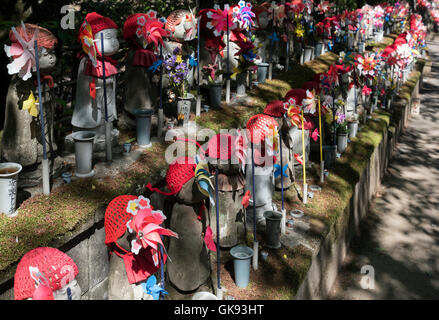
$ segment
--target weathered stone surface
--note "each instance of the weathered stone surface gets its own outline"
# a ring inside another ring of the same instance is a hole
[[[89,289],[89,252],[88,239],[86,239],[65,253],[72,258],[78,268],[78,274],[75,279],[76,279],[83,292],[87,292]]]
[[[285,189],[289,188],[294,180],[293,176],[292,163],[292,158],[293,154],[292,153],[285,143],[283,139],[282,142],[282,164],[283,166],[288,165],[288,169],[284,172],[289,176],[287,177],[282,177],[283,168],[280,170],[281,174],[276,178],[275,179],[275,186],[277,189],[281,189],[283,182],[283,188]],[[281,166],[280,155],[279,153],[279,157],[276,163],[280,166]]]
[[[271,204],[274,187],[273,166],[259,166],[255,165],[254,167],[255,171],[254,176],[254,184],[256,192],[254,194],[255,198],[256,206],[262,206],[266,204]],[[245,168],[246,168],[246,185],[245,189],[250,191],[252,195],[251,198],[253,201],[253,187],[252,168],[252,164],[247,164]]]
[[[219,213],[220,235],[220,247],[234,247],[238,242],[238,224],[242,222],[237,221],[237,214],[243,210],[242,201],[244,193],[244,189],[226,192],[219,191]],[[216,206],[211,206],[209,211],[210,221],[210,226],[213,232],[213,237],[216,241],[217,235],[216,212]]]
[[[91,300],[108,300],[108,278],[106,278],[101,282],[99,283],[94,287],[90,289],[89,298]]]
[[[128,53],[126,63],[126,71],[124,76],[125,82],[125,100],[124,109],[131,114],[134,115],[135,109],[153,109],[157,105],[157,101],[158,86],[152,82],[153,74],[146,67],[133,65],[135,50],[130,50]]]
[[[23,102],[28,99],[31,92],[35,92],[34,78],[24,81],[17,76],[13,76],[7,94],[5,112],[5,122],[2,139],[1,157],[6,161],[19,163],[23,166],[28,166],[37,164],[41,162],[43,154],[43,150],[40,123],[38,119],[31,116],[27,110],[23,109]],[[45,135],[47,151],[56,151],[57,147],[53,140],[53,131],[51,119],[52,119],[51,102],[52,99],[48,91],[44,90],[45,86],[43,84],[43,106],[45,114]]]
[[[99,283],[100,283],[106,278],[107,278],[109,267],[108,250],[105,244],[105,231],[104,227],[96,230],[94,234],[92,234],[88,241],[89,251],[89,287],[91,288],[95,287]]]
[[[208,279],[210,272],[207,253],[203,238],[203,222],[197,219],[199,206],[188,206],[183,204],[175,203],[172,212],[170,229],[178,233],[179,238],[170,238],[168,253],[170,258],[167,263],[167,269],[170,281],[181,291],[191,291],[196,289]]]

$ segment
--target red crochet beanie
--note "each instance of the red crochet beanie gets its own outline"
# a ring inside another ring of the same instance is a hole
[[[320,85],[318,81],[306,81],[308,82],[304,82],[302,86],[302,89],[311,91],[314,90],[316,94],[319,94],[321,90],[320,87]]]
[[[289,90],[285,96],[284,101],[289,102],[287,101],[291,98],[295,99],[296,103],[296,105],[300,106],[302,103],[303,99],[307,98],[306,97],[306,90],[304,89],[299,88],[296,88]]]
[[[33,35],[38,31],[37,39],[37,45],[39,48],[43,47],[49,49],[54,48],[58,43],[57,39],[48,29],[40,27],[40,26],[32,24],[24,24],[25,30],[22,27],[22,25],[20,25],[15,28],[17,32],[23,39],[27,41],[32,39]],[[11,30],[9,34],[9,39],[10,37],[11,42],[19,42],[14,32]]]
[[[38,268],[48,281],[52,292],[61,289],[63,279],[66,278],[66,284],[69,284],[69,271],[73,270],[75,278],[79,272],[77,266],[70,257],[56,248],[44,247],[38,247],[26,253],[18,264],[17,267],[14,278],[14,296],[15,300],[21,300],[29,298],[32,298],[35,288],[35,281],[31,276],[29,270],[30,266]],[[72,268],[65,268],[65,266],[69,266]]]
[[[90,25],[92,30],[93,36],[97,33],[103,30],[108,29],[118,29],[117,25],[111,18],[105,17],[95,12],[94,12],[87,14],[85,18]]]
[[[272,126],[276,127],[279,125],[274,118],[265,114],[258,114],[251,117],[247,122],[246,127],[250,133],[250,141],[253,143],[258,144],[264,141],[269,128]]]
[[[277,118],[283,117],[283,116],[286,111],[284,108],[283,103],[283,101],[279,100],[275,100],[268,103],[263,112],[265,114],[274,117],[279,117]]]
[[[132,216],[131,214],[127,212],[127,207],[129,201],[137,199],[137,197],[132,195],[123,195],[115,198],[110,202],[106,209],[105,214],[104,220],[105,236],[105,243],[108,247],[112,243],[116,243],[117,240],[125,234],[126,230],[126,224]]]
[[[196,165],[193,158],[187,157],[180,157],[175,160],[169,167],[166,174],[166,178],[167,186],[170,192],[164,192],[156,188],[153,188],[149,182],[146,186],[149,190],[157,192],[164,195],[174,195],[178,193],[181,189],[185,183],[195,176],[195,171]]]

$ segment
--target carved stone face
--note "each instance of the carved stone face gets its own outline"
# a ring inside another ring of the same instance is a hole
[[[101,46],[101,34],[103,35],[104,41],[104,55],[107,56],[111,56],[116,53],[119,48],[119,42],[117,38],[117,30],[115,29],[105,29],[95,34],[94,39],[95,40],[99,40],[96,44],[100,52]]]
[[[45,70],[50,69],[54,67],[56,63],[56,56],[54,52],[54,50],[42,47],[39,54],[39,60],[40,68],[41,70]]]
[[[265,12],[260,13],[256,22],[258,27],[258,28],[263,29],[267,28],[269,24],[269,21],[268,12],[264,11]]]
[[[80,287],[76,280],[77,279],[74,279],[60,289],[53,292],[54,300],[69,300],[69,295],[71,300],[80,300],[81,296],[81,292],[82,292]]]

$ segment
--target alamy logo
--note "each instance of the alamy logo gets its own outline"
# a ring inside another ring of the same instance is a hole
[[[361,280],[360,284],[362,289],[367,290],[371,289],[375,289],[375,271],[373,266],[369,265],[363,265],[361,269],[361,274],[365,274],[364,275]]]
[[[60,25],[62,29],[75,29],[75,10],[72,6],[68,5],[65,5],[61,7],[61,9],[60,13],[64,15],[61,20]]]

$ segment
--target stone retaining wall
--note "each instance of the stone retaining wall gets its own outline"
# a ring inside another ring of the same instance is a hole
[[[411,99],[408,101],[401,99],[391,107],[396,109],[392,115],[391,122],[383,133],[381,141],[374,151],[365,169],[362,173],[359,180],[356,184],[351,198],[343,213],[333,225],[327,235],[322,241],[318,253],[313,256],[311,266],[295,297],[297,299],[325,299],[327,296],[337,276],[339,270],[348,250],[350,241],[358,233],[361,220],[365,217],[368,211],[370,201],[380,185],[382,179],[390,161],[398,139],[404,130],[408,123],[411,111],[411,103],[413,99],[418,98],[420,86],[422,88],[422,76],[418,80],[411,93]],[[428,72],[427,67],[431,68],[431,65],[427,63],[425,70],[423,65],[418,64],[422,75],[425,71]],[[399,113],[399,117],[394,117],[395,113]]]
[[[108,300],[108,281],[109,259],[108,251],[105,243],[104,216],[105,208],[100,208],[92,218],[91,218],[72,234],[66,235],[52,243],[50,246],[57,248],[64,252],[74,260],[78,267],[78,274],[76,278],[82,291],[82,295],[81,299],[88,300]],[[0,279],[0,300],[14,300],[13,284],[15,271],[17,264],[9,268],[8,275]]]

